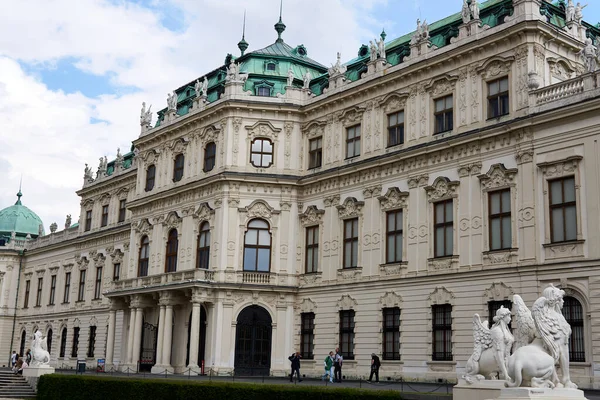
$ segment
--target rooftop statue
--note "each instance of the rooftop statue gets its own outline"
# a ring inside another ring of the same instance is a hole
[[[463,3],[461,11],[461,15],[463,23],[466,24],[471,21],[471,11],[467,2],[467,0],[463,0]]]
[[[385,47],[384,39],[382,37],[378,42],[376,38],[375,41],[376,43],[378,48],[379,58],[386,58]]]
[[[496,313],[493,326],[488,329],[488,321],[481,322],[479,315],[475,314],[473,318],[473,328],[474,350],[466,365],[466,375],[463,377],[467,382],[472,383],[474,378],[478,380],[491,379],[505,379],[510,380],[507,370],[507,362],[514,340],[514,338],[508,326],[511,320],[511,310],[501,307]]]
[[[71,216],[69,213],[66,217],[65,225],[65,229],[67,229],[71,226],[72,218],[71,220]]]
[[[572,22],[575,20],[575,7],[573,1],[574,0],[568,0],[568,3],[566,7],[565,14],[565,19],[567,23]]]
[[[471,0],[470,8],[472,16],[474,20],[479,20],[480,18],[480,10],[478,2],[478,0]]]
[[[579,24],[581,24],[583,19],[582,9],[586,7],[588,5],[586,4],[582,6],[579,2],[578,2],[575,8],[574,13],[574,20]]]
[[[42,338],[42,334],[38,329],[34,335],[34,340],[32,341],[31,348],[32,358],[31,367],[49,367],[50,357],[47,346],[47,337]]]
[[[117,152],[114,165],[116,166],[114,167],[121,167],[123,166],[124,158],[120,152],[120,148],[117,148]]]
[[[421,25],[420,19],[417,19],[417,26],[416,30],[411,39],[411,45],[414,45],[429,39],[429,28],[427,23],[425,20]]]
[[[598,48],[594,46],[591,38],[586,38],[584,47],[577,53],[582,57],[587,68],[587,72],[595,72],[597,68]]]
[[[148,110],[145,109],[146,105],[143,101],[140,117],[140,125],[146,127],[151,125],[152,116],[151,109],[151,104],[148,109]]]
[[[195,94],[198,99],[201,95],[202,91],[202,85],[199,80],[200,79],[197,79],[194,86]]]
[[[175,91],[173,91],[172,94],[167,94],[167,101],[168,111],[176,111],[177,109],[177,95]]]
[[[228,71],[226,80],[229,81],[234,81],[238,80],[239,70],[238,72],[238,67],[234,60],[232,59],[231,58],[230,64],[226,71]]]
[[[89,182],[93,181],[92,169],[89,167],[88,166],[87,162],[85,165],[84,174],[84,182]]]
[[[341,53],[337,51],[337,60],[335,65],[334,63],[330,69],[329,67],[329,73],[330,77],[334,75],[344,74],[347,70],[347,67],[341,63]]]
[[[205,76],[202,82],[202,88],[201,86],[202,91],[202,95],[206,97],[209,94],[207,93],[208,87],[208,81],[206,77],[207,76]]]
[[[291,67],[291,65],[288,70],[287,77],[287,86],[290,87],[292,86],[294,77],[294,73]]]
[[[312,78],[312,76],[308,70],[303,76],[303,89],[308,89]]]
[[[377,58],[377,48],[376,44],[372,41],[370,41],[369,50],[370,48],[370,61],[375,61]]]

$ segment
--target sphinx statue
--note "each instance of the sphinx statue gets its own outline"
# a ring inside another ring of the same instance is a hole
[[[32,359],[31,366],[34,367],[48,367],[50,360],[50,355],[48,351],[47,342],[47,337],[42,338],[42,333],[38,330],[34,333],[34,338],[31,344]]]

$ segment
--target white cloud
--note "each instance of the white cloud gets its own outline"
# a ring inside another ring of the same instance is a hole
[[[274,43],[276,36],[273,26],[278,20],[279,0],[173,0],[169,3],[158,1],[145,8],[137,4],[120,1],[80,0],[40,0],[7,2],[0,17],[0,122],[0,209],[14,203],[20,175],[23,174],[23,203],[39,214],[47,228],[53,221],[62,226],[66,214],[79,215],[79,199],[74,191],[81,187],[84,163],[89,163],[95,169],[100,156],[114,157],[117,146],[126,151],[139,134],[138,118],[141,101],[153,103],[155,112],[165,105],[166,93],[221,65],[227,53],[239,54],[236,43],[240,40],[243,10],[247,10],[246,39],[250,44],[249,51]],[[336,52],[341,50],[344,60],[355,57],[360,44],[379,34],[382,24],[372,17],[372,9],[386,0],[285,0],[282,19],[288,27],[282,36],[289,45],[305,44],[311,58],[327,65],[334,62]],[[79,92],[67,94],[60,90],[50,90],[35,72],[25,73],[20,63],[51,68],[64,59],[71,60],[77,68],[92,74],[109,75],[115,91],[96,97],[88,97]],[[183,15],[182,28],[172,32],[163,26],[161,10],[166,10],[168,18]],[[139,87],[139,92],[119,95],[119,87]],[[91,117],[108,122],[91,124]],[[181,12],[172,12],[174,7],[181,8]]]

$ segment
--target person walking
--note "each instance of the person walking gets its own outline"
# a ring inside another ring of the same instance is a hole
[[[31,364],[32,357],[31,350],[29,349],[27,349],[25,359],[25,361],[28,365]]]
[[[291,362],[291,367],[290,382],[293,382],[293,377],[295,372],[296,372],[298,381],[302,383],[302,380],[300,374],[300,360],[301,356],[299,351],[295,353],[291,353],[293,354],[288,358]]]
[[[16,351],[13,351],[11,358],[11,365],[14,369],[14,367],[17,361],[17,356]]]
[[[328,357],[327,355],[324,361],[324,366],[325,372],[322,378],[323,380],[328,379],[332,384],[333,382],[333,355],[334,355],[333,351],[330,351]]]
[[[337,382],[342,382],[342,369],[343,357],[341,353],[339,348],[336,348],[336,353],[334,357],[334,380]]]
[[[379,381],[379,369],[381,365],[379,357],[374,353],[372,353],[371,358],[372,356],[371,363],[371,369],[370,376],[368,380],[370,383],[372,380],[373,375],[375,375],[377,384]]]

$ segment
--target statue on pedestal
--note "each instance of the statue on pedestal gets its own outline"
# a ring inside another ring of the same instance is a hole
[[[470,22],[471,18],[471,11],[467,2],[467,0],[463,0],[463,3],[461,11],[461,15],[463,23],[466,24]]]
[[[71,215],[69,213],[66,217],[65,225],[65,229],[66,229],[70,228],[72,221]]]
[[[574,13],[574,19],[577,23],[581,25],[583,18],[582,9],[586,7],[588,5],[587,4],[582,6],[579,2],[578,2],[575,8]]]
[[[88,166],[87,162],[85,165],[84,174],[84,183],[91,182],[93,181],[93,176],[92,169]]]
[[[386,58],[385,45],[383,38],[381,38],[378,42],[376,38],[375,41],[376,43],[378,48],[379,58]]]
[[[202,90],[202,85],[198,79],[197,79],[194,85],[194,87],[196,98],[198,98],[201,96]]]
[[[42,338],[42,334],[38,329],[34,335],[34,339],[31,344],[31,350],[32,358],[31,367],[48,367],[50,360],[50,355],[47,349],[47,337]]]
[[[151,104],[148,109],[148,110],[145,109],[146,105],[143,101],[140,117],[140,125],[144,127],[147,127],[151,125],[152,116],[151,109]]]
[[[293,85],[294,73],[291,67],[291,65],[288,70],[287,77],[287,86],[290,87]]]
[[[582,57],[587,68],[587,72],[595,72],[597,68],[598,49],[593,44],[591,38],[586,38],[584,46],[582,50],[577,53]]]
[[[568,0],[568,3],[566,7],[565,14],[565,19],[566,23],[573,22],[575,18],[575,7],[573,3],[573,0]]]
[[[377,48],[376,44],[372,41],[369,42],[370,57],[370,61],[375,61],[377,58]]]
[[[202,96],[207,97],[208,93],[207,94],[208,86],[208,81],[206,77],[204,77],[204,81],[203,79],[201,90],[202,88]]]
[[[176,111],[177,109],[177,105],[178,97],[175,91],[173,91],[172,94],[167,94],[167,101],[168,111]]]
[[[478,0],[471,0],[470,8],[472,16],[474,20],[479,20],[480,18],[480,10],[478,2]]]
[[[309,71],[307,71],[305,75],[304,73],[303,80],[303,89],[308,89],[311,81],[312,77]]]

